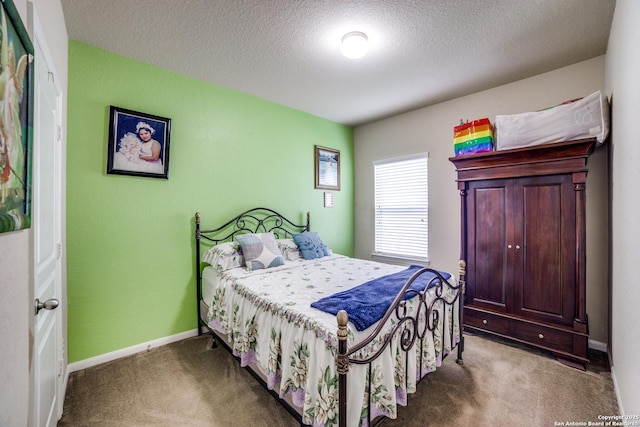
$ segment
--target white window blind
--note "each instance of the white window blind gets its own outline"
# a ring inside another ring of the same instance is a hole
[[[406,259],[428,260],[428,152],[413,156],[383,160],[374,162],[375,188],[375,255]]]

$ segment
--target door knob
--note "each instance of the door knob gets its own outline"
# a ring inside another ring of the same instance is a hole
[[[58,307],[59,303],[58,299],[52,298],[50,299],[49,299],[44,302],[42,302],[38,299],[35,300],[35,314],[37,315],[41,309],[52,310]]]

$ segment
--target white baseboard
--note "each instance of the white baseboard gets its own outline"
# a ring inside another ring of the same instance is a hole
[[[67,368],[67,376],[74,372],[89,368],[104,363],[135,354],[178,341],[198,335],[197,329],[192,330],[150,341],[101,355],[69,364]]]
[[[622,404],[622,400],[619,391],[617,380],[616,378],[614,366],[611,366],[611,375],[617,402],[619,411],[619,415],[623,415],[624,417],[625,413]]]
[[[622,404],[622,400],[620,394],[614,367],[611,355],[608,351],[608,344],[589,339],[588,342],[588,346],[589,348],[601,351],[607,353],[607,357],[609,361],[610,371],[611,376],[614,388],[614,390],[619,410],[618,415],[624,415],[625,413]]]
[[[67,368],[67,374],[92,367],[97,365],[115,360],[138,353],[195,336],[198,334],[198,330],[195,329],[174,335],[161,338],[104,354],[91,358],[69,364]],[[588,344],[589,348],[607,353],[607,344],[602,342],[589,339]],[[205,327],[201,327],[201,333],[207,333],[208,331]]]
[[[592,349],[607,353],[607,344],[602,342],[589,339],[588,342],[588,347]]]

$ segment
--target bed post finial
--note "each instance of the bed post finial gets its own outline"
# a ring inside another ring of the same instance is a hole
[[[459,263],[459,281],[462,287],[461,294],[464,298],[465,291],[466,273],[466,261],[464,260],[460,260]]]
[[[346,311],[344,310],[340,310],[337,314],[336,316],[338,325],[338,339],[342,341],[347,339],[347,331],[348,315]]]
[[[195,217],[196,224],[200,224],[200,213],[198,212],[196,212]]]
[[[311,212],[307,211],[306,216],[306,226],[307,230],[305,231],[310,231],[310,213]]]

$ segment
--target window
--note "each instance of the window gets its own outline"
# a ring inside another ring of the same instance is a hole
[[[398,258],[407,260],[428,261],[428,152],[417,155],[378,161],[374,162],[375,190],[375,256]]]

